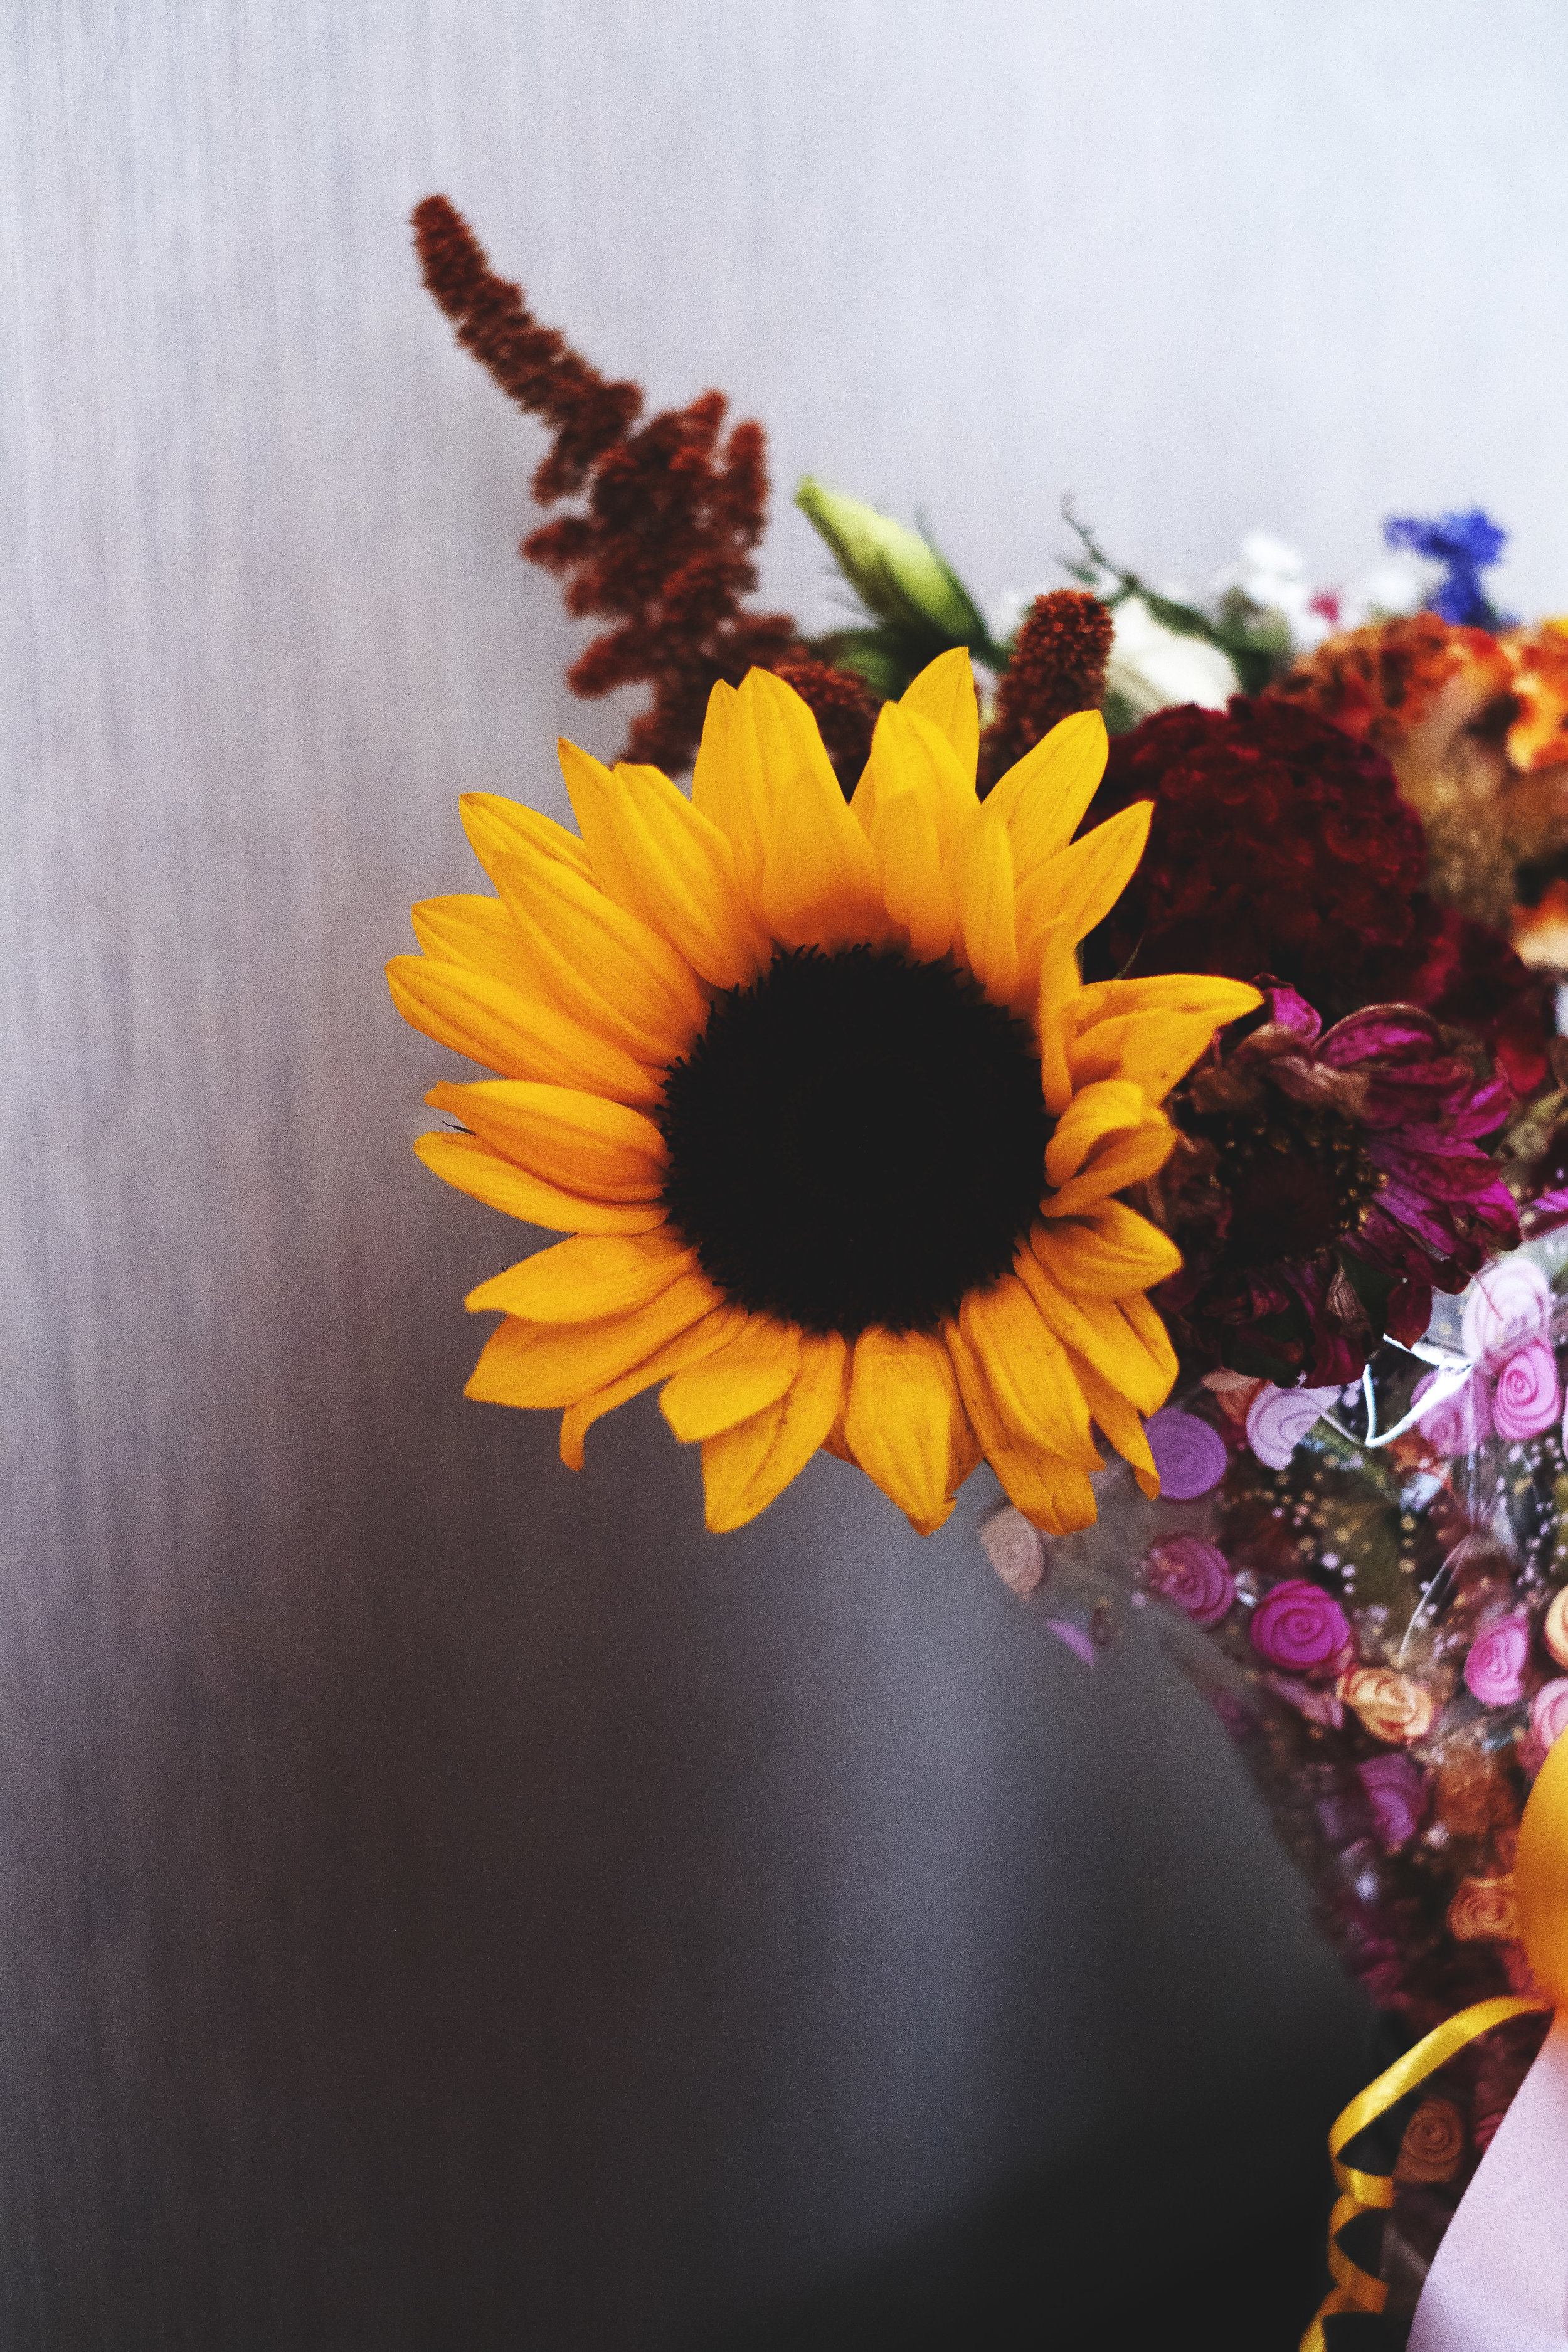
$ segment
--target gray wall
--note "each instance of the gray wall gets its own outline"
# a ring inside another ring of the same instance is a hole
[[[0,143],[0,385],[5,406],[3,971],[8,1195],[0,1221],[6,1489],[0,1628],[0,2336],[7,2346],[657,2347],[825,2335],[834,2283],[889,2274],[1015,2195],[1052,2261],[1112,2239],[1130,2197],[1153,2245],[1215,2219],[1214,2117],[1282,2118],[1242,2168],[1247,2228],[1357,2070],[1356,2016],[1208,1717],[1151,1657],[1087,1673],[1014,1608],[973,1541],[985,1476],[929,1545],[828,1458],[742,1536],[703,1536],[697,1470],[645,1404],[599,1429],[574,1479],[545,1421],[465,1405],[465,1287],[519,1252],[518,1231],[426,1179],[407,1150],[445,1056],[395,1021],[379,979],[415,896],[474,886],[455,795],[483,784],[560,811],[555,731],[614,751],[625,712],[573,704],[560,676],[581,635],[513,551],[541,441],[458,352],[416,285],[404,221],[420,194],[448,190],[546,317],[662,404],[719,383],[769,426],[778,484],[807,468],[930,520],[984,593],[1048,576],[1065,488],[1128,558],[1201,581],[1251,523],[1298,535],[1331,573],[1364,563],[1384,510],[1482,499],[1518,530],[1505,592],[1524,609],[1568,605],[1568,477],[1560,452],[1567,21],[1551,0],[1088,0],[1014,5],[946,0],[13,0]],[[808,530],[781,499],[765,561],[766,593],[820,623],[831,608]]]

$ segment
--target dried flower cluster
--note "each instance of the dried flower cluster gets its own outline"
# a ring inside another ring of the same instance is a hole
[[[752,554],[763,528],[767,488],[763,435],[756,423],[739,423],[721,440],[727,404],[717,391],[637,426],[644,398],[636,383],[608,381],[529,312],[520,289],[497,276],[466,223],[445,197],[433,194],[418,205],[412,219],[426,284],[469,350],[510,397],[552,429],[555,443],[534,476],[534,494],[542,506],[582,496],[584,509],[545,524],[522,542],[525,555],[564,579],[568,610],[612,621],[567,673],[578,693],[595,697],[628,684],[651,683],[654,702],[633,724],[626,757],[677,772],[690,764],[711,688],[720,679],[736,686],[752,667],[773,667],[798,641],[794,622],[786,614],[749,613],[742,601],[757,585]]]
[[[1037,597],[1015,638],[1010,665],[998,685],[994,714],[983,734],[980,760],[980,788],[983,798],[995,782],[1064,718],[1101,706],[1114,626],[1110,611],[1098,596],[1079,591],[1058,591]]]

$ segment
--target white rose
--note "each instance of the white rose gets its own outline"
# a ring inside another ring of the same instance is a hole
[[[1163,708],[1188,703],[1221,709],[1240,687],[1236,672],[1226,654],[1204,639],[1174,633],[1156,620],[1141,596],[1128,596],[1114,607],[1114,638],[1106,674],[1106,692],[1121,696],[1137,719]]]

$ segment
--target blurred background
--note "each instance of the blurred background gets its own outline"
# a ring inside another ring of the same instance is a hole
[[[447,1056],[397,1022],[380,980],[416,897],[477,887],[456,796],[482,786],[563,814],[555,733],[613,755],[627,706],[574,702],[561,674],[587,635],[515,551],[542,440],[460,352],[418,284],[405,219],[421,194],[447,192],[544,319],[662,407],[717,384],[768,427],[775,495],[761,598],[821,628],[837,614],[818,541],[787,499],[805,470],[930,525],[982,598],[1062,581],[1064,492],[1121,562],[1202,590],[1250,527],[1282,532],[1328,582],[1375,562],[1384,515],[1480,503],[1514,532],[1498,595],[1525,615],[1568,609],[1568,472],[1559,457],[1568,20],[1551,0],[12,0],[0,135],[5,518],[0,988],[9,1138],[0,1239],[5,1511],[0,1579],[0,2336],[6,2347],[669,2352],[1140,2343],[1175,2315],[1210,2345],[1286,2346],[1315,2297],[1329,2118],[1371,2068],[1363,2009],[1340,1980],[1215,1720],[1152,1649],[1081,1664],[1004,1591],[975,1541],[988,1472],[930,1543],[826,1456],[743,1534],[702,1533],[699,1469],[643,1401],[595,1431],[582,1476],[560,1467],[552,1423],[462,1402],[479,1339],[461,1294],[539,1240],[434,1183],[408,1150]]]

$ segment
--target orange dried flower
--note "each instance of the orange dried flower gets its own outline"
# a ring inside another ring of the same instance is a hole
[[[1352,736],[1391,757],[1430,711],[1443,688],[1464,668],[1478,667],[1492,683],[1489,691],[1507,683],[1507,662],[1499,655],[1497,641],[1485,631],[1451,625],[1435,614],[1426,612],[1332,636],[1268,690],[1273,698],[1299,702],[1322,714]]]

